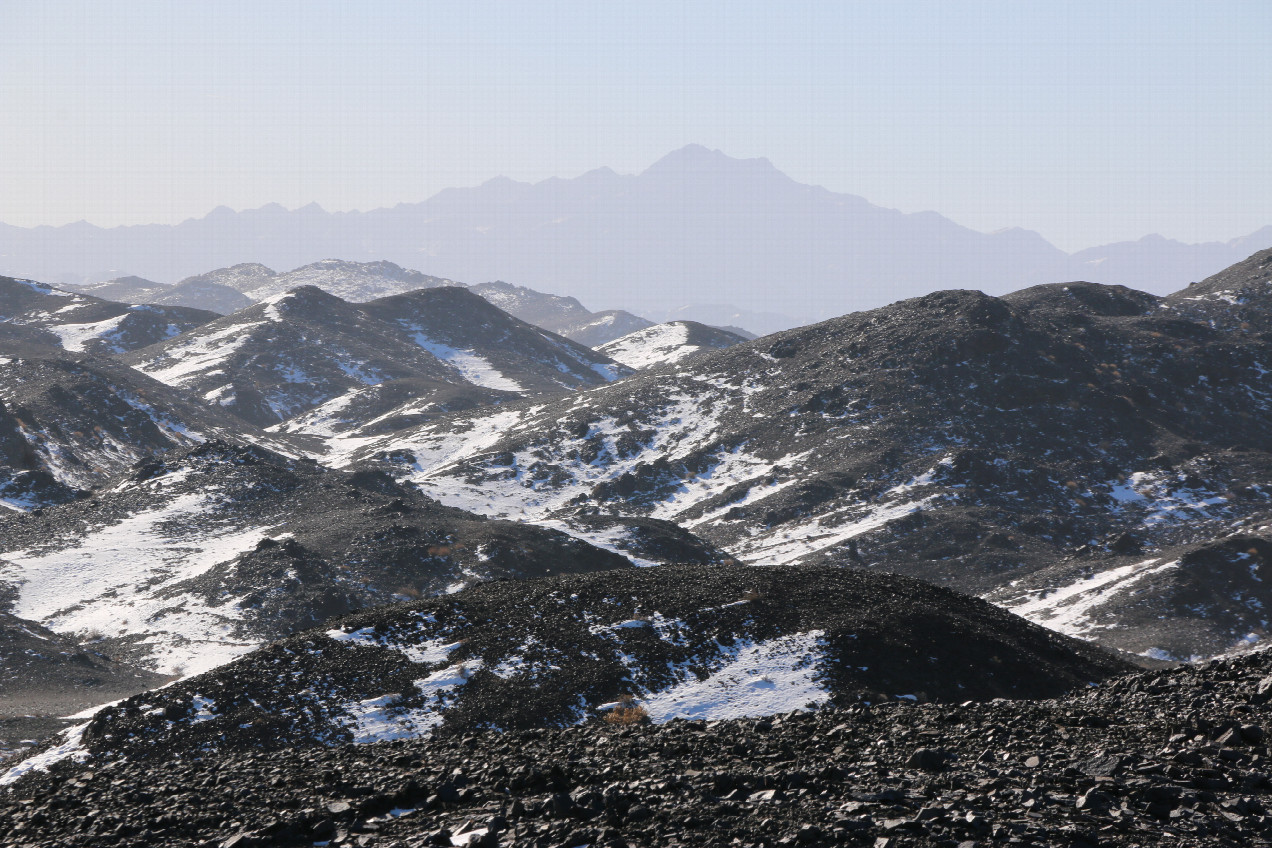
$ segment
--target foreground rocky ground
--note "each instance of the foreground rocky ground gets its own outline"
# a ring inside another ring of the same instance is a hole
[[[655,726],[594,723],[557,730],[442,732],[433,739],[156,762],[61,763],[12,785],[0,798],[0,842],[14,846],[196,845],[229,846],[330,844],[367,846],[476,845],[593,846],[866,845],[880,848],[1016,844],[1058,846],[1263,845],[1272,843],[1272,781],[1268,774],[1272,656],[1259,654],[1211,665],[1129,675],[1059,700],[925,705],[890,704],[709,723],[681,721]]]
[[[427,736],[439,728],[454,732],[571,726],[632,701],[659,723],[675,718],[722,719],[779,714],[813,707],[902,700],[930,702],[1053,697],[1133,671],[1130,663],[1092,646],[1058,635],[985,603],[910,579],[827,567],[667,566],[486,583],[450,595],[362,611],[273,643],[220,667],[103,708],[71,741],[96,762],[209,758],[217,752],[322,747]],[[0,786],[13,778],[0,771]]]

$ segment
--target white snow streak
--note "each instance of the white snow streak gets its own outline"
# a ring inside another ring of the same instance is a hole
[[[466,381],[485,388],[513,392],[524,392],[523,387],[513,379],[507,377],[497,370],[488,360],[471,350],[455,348],[429,338],[417,328],[412,337],[416,344],[457,371]]]
[[[701,681],[686,669],[683,681],[677,685],[647,696],[640,701],[654,722],[660,723],[676,718],[711,720],[761,716],[806,709],[826,702],[831,694],[816,677],[818,664],[824,657],[824,631],[814,630],[757,642],[740,642],[725,650],[726,660]]]
[[[131,313],[125,313],[102,321],[91,323],[63,324],[48,325],[43,328],[59,337],[63,348],[69,351],[82,352],[87,343],[103,337],[117,330],[119,326]]]
[[[1038,624],[1069,636],[1083,636],[1100,625],[1091,617],[1094,610],[1117,595],[1130,591],[1137,583],[1154,574],[1179,567],[1178,560],[1162,563],[1157,558],[1144,561],[1097,573],[1062,588],[1032,592],[1029,597],[1002,601],[997,605]]]

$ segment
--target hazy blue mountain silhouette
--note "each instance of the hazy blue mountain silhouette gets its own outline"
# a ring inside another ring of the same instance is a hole
[[[1272,227],[1227,243],[1188,245],[1158,237],[1088,249],[1070,257],[1035,233],[1015,228],[985,235],[932,212],[906,214],[790,179],[765,159],[739,160],[694,144],[666,155],[639,175],[620,175],[605,167],[571,179],[555,178],[532,184],[498,177],[474,188],[446,189],[424,202],[362,212],[330,213],[315,204],[289,211],[276,204],[237,213],[224,207],[174,226],[152,225],[103,229],[85,223],[28,229],[0,225],[0,272],[57,282],[136,275],[168,282],[234,263],[257,262],[273,267],[294,267],[334,256],[353,261],[385,260],[470,284],[499,279],[638,313],[711,321],[694,310],[696,304],[727,304],[742,312],[773,314],[773,326],[752,328],[763,331],[881,305],[938,289],[971,288],[999,295],[1031,284],[1078,279],[1124,284],[1163,294],[1219,270],[1272,243]]]

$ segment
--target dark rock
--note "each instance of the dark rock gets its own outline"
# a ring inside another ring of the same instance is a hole
[[[945,768],[949,759],[949,753],[943,749],[935,748],[919,748],[912,753],[906,763],[907,767],[930,771],[939,771]]]

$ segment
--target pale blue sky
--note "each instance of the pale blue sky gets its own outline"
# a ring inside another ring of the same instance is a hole
[[[523,180],[574,176],[599,166],[636,173],[672,149],[697,142],[737,157],[765,156],[793,177],[906,211],[933,209],[977,230],[1024,225],[1068,250],[1157,232],[1187,241],[1235,238],[1272,221],[1272,9],[1268,2],[720,2],[677,3],[527,2],[23,2],[0,0],[0,221],[18,224],[177,222],[223,204],[238,209],[279,202],[290,208],[315,201],[334,211],[420,201],[444,187],[476,184],[499,174]]]

